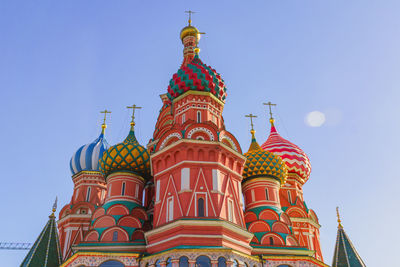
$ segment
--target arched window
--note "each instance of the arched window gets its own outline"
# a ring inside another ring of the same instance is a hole
[[[270,245],[274,245],[274,241],[273,237],[269,237],[269,239]]]
[[[98,266],[100,267],[124,267],[124,263],[123,265],[121,262],[113,260],[108,261],[104,262],[103,263]]]
[[[204,217],[204,200],[203,198],[199,198],[198,201],[198,217]]]
[[[201,123],[201,112],[199,111],[197,111],[197,123]]]
[[[211,267],[211,263],[210,258],[209,258],[206,256],[199,256],[196,260],[196,265],[194,266],[199,267]]]
[[[226,259],[223,257],[219,257],[218,260],[218,267],[226,267]]]
[[[171,258],[168,258],[166,262],[166,267],[172,267],[172,263]]]
[[[89,186],[87,190],[86,201],[87,202],[91,201],[90,200],[91,191],[91,187]]]
[[[266,191],[266,200],[269,200],[269,195],[268,188],[264,191]]]
[[[122,184],[122,186],[121,195],[124,196],[125,194],[125,189],[126,185],[124,181]]]
[[[160,262],[160,260],[157,260],[155,263],[155,267],[161,267]]]
[[[185,119],[185,114],[183,114],[182,117],[182,124],[185,123],[186,117]]]
[[[188,262],[188,258],[185,256],[183,256],[179,258],[179,267],[187,267],[189,266]]]
[[[239,264],[237,260],[234,260],[233,265],[231,266],[235,267],[239,267]]]
[[[118,231],[114,231],[113,234],[112,241],[118,241]]]

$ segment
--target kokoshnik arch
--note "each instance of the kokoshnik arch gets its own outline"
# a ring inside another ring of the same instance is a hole
[[[222,114],[227,95],[227,89],[221,75],[200,59],[198,44],[202,33],[190,23],[180,31],[180,36],[184,47],[182,64],[170,81],[166,93],[161,95],[162,105],[152,137],[147,145],[140,145],[135,136],[134,111],[141,107],[131,106],[133,112],[130,131],[124,141],[110,147],[105,138],[105,117],[100,136],[92,142],[79,148],[70,161],[74,189],[71,201],[60,210],[57,231],[54,212],[21,266],[63,266],[190,267],[246,267],[329,266],[324,263],[320,245],[320,226],[317,215],[306,205],[302,188],[309,178],[311,170],[309,157],[297,146],[279,135],[270,111],[271,134],[261,146],[257,142],[251,120],[251,143],[247,152],[243,153],[240,145],[233,134],[226,128]],[[365,266],[339,223],[339,227],[333,266]],[[104,116],[111,112],[104,110]]]

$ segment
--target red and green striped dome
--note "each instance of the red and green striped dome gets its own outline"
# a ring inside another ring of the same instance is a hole
[[[168,90],[168,96],[171,101],[181,95],[190,90],[197,91],[210,92],[220,100],[225,102],[227,92],[224,82],[219,73],[215,70],[201,61],[198,55],[195,55],[192,61],[187,64],[183,64],[176,74],[175,73],[169,83]]]

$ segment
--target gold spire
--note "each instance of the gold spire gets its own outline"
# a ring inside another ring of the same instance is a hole
[[[57,208],[57,196],[55,200],[55,201],[52,207],[52,212],[50,216],[49,217],[53,218],[56,216],[54,214]]]
[[[251,143],[248,151],[256,150],[261,149],[261,148],[257,142],[255,138],[255,132],[253,122],[253,118],[257,118],[258,117],[254,115],[250,113],[250,114],[244,116],[250,118],[251,124],[251,129],[250,134],[251,132],[252,138]]]
[[[342,226],[339,212],[339,208],[337,207],[336,206],[337,217],[338,219],[337,220],[338,224],[338,228],[343,228],[343,226]]]
[[[132,118],[130,125],[131,125],[131,129],[132,131],[134,130],[135,122],[134,123],[135,115],[134,117],[135,113],[136,108],[137,109],[141,109],[142,107],[137,106],[134,104],[131,106],[127,106],[128,110],[129,109],[131,108],[132,110],[132,114],[131,118]]]
[[[104,113],[104,115],[103,124],[101,125],[102,129],[102,134],[104,134],[105,130],[107,127],[106,122],[106,118],[107,114],[111,113],[111,111],[108,111],[106,108],[105,110],[100,112],[100,113]]]
[[[272,125],[273,125],[275,121],[273,117],[272,110],[272,106],[276,106],[276,104],[274,104],[269,101],[268,103],[263,103],[263,105],[267,105],[269,106],[270,122]]]

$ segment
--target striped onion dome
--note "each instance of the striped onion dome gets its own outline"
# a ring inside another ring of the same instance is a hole
[[[247,159],[244,167],[243,174],[244,181],[249,178],[262,177],[271,177],[277,180],[283,185],[286,181],[287,175],[287,171],[285,163],[283,162],[281,158],[273,153],[264,150],[260,147],[255,138],[254,134],[254,130],[252,130],[252,140],[248,151],[244,155]]]
[[[310,175],[311,170],[311,166],[310,161],[308,157],[303,150],[296,145],[285,139],[280,136],[276,129],[272,119],[270,135],[265,143],[261,145],[261,148],[267,151],[273,152],[275,154],[280,156],[286,164],[289,173],[295,173],[301,177],[305,183],[308,179]]]
[[[109,146],[104,137],[103,131],[98,138],[91,143],[82,146],[75,152],[70,161],[70,168],[73,176],[74,175],[82,171],[99,171],[99,165],[98,163],[100,158],[102,157],[103,153]]]
[[[135,173],[140,175],[145,178],[149,176],[150,172],[150,156],[148,151],[144,146],[140,145],[135,136],[134,131],[132,127],[127,137],[123,142],[110,147],[111,148],[107,149],[99,161],[100,165],[100,169],[104,176],[108,176],[110,174],[114,172],[121,171],[126,171]]]

